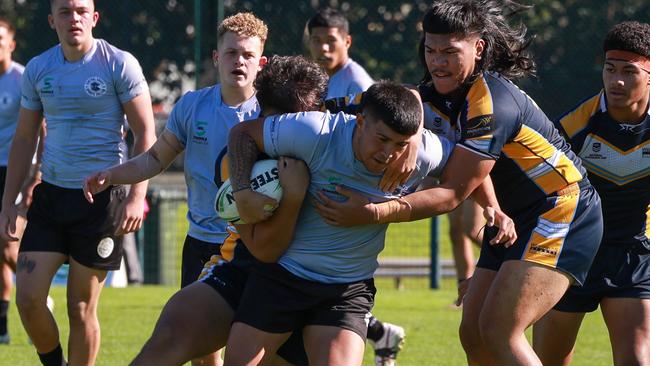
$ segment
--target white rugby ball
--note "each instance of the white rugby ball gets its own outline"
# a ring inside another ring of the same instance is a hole
[[[279,174],[277,165],[278,161],[273,159],[257,161],[254,165],[251,172],[250,186],[253,191],[263,194],[274,199],[279,202],[282,196],[282,188],[280,184]],[[231,184],[230,179],[227,179],[221,186],[218,191],[215,204],[216,210],[220,218],[226,221],[236,224],[244,224],[245,222],[240,219]]]

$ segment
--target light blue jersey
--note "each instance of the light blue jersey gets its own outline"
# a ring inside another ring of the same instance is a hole
[[[188,235],[196,239],[211,243],[220,244],[227,238],[226,223],[217,216],[214,203],[219,186],[228,178],[227,173],[228,162],[226,152],[229,131],[236,124],[244,120],[253,119],[258,116],[260,108],[254,96],[238,107],[229,106],[222,101],[220,84],[185,94],[175,106],[170,116],[166,127],[179,141],[185,147],[184,170],[188,193],[188,209],[187,217],[190,224]]]
[[[373,80],[361,65],[350,59],[348,59],[344,66],[330,77],[328,85],[328,89],[326,99],[330,99],[338,97],[344,97],[363,92],[375,82]]]
[[[123,140],[124,112],[122,104],[130,101],[147,90],[147,84],[139,64],[131,54],[121,50],[100,39],[95,39],[91,49],[79,61],[69,62],[65,60],[60,44],[33,58],[26,66],[22,86],[22,107],[31,110],[42,110],[47,123],[47,142],[44,149],[41,168],[43,180],[60,187],[80,189],[85,177],[92,173],[120,163],[125,158],[120,150],[120,144]]]
[[[355,117],[339,113],[308,112],[269,117],[264,122],[264,147],[267,154],[273,157],[284,155],[300,159],[306,162],[310,170],[311,180],[308,192],[312,197],[305,199],[299,217],[292,242],[288,250],[279,260],[279,264],[298,277],[323,283],[346,283],[371,278],[378,266],[377,257],[384,246],[385,232],[388,225],[369,225],[345,228],[329,226],[316,211],[311,201],[320,190],[335,200],[345,199],[335,191],[335,185],[341,185],[359,192],[374,202],[382,202],[412,192],[426,176],[439,176],[453,148],[451,142],[428,131],[424,132],[416,169],[404,186],[400,186],[392,195],[378,189],[382,175],[369,172],[362,163],[355,158],[352,146],[352,138],[356,123]]]
[[[13,61],[10,66],[0,77],[0,166],[7,166],[10,147],[16,128],[20,106],[20,96],[21,80],[25,67]]]

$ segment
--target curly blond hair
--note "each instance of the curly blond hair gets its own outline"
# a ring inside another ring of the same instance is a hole
[[[231,32],[241,36],[250,37],[258,37],[263,45],[267,39],[268,29],[264,22],[251,13],[238,13],[224,19],[217,29],[218,41],[220,42],[226,32]]]

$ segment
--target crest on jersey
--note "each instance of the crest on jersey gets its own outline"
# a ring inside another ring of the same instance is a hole
[[[594,142],[592,145],[592,151],[596,153],[600,152],[602,146],[600,142]]]
[[[86,93],[90,96],[94,97],[98,97],[104,95],[107,91],[107,84],[100,77],[94,76],[86,80],[84,84],[84,89]]]
[[[0,109],[6,110],[10,107],[13,101],[13,98],[11,94],[7,92],[0,92]]]

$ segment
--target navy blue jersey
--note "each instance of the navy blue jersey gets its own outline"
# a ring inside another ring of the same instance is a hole
[[[571,144],[572,150],[581,157],[584,166],[589,173],[590,180],[599,193],[602,199],[604,222],[604,231],[603,244],[628,244],[640,243],[650,248],[648,243],[650,220],[650,114],[641,123],[633,125],[618,123],[608,115],[605,93],[601,91],[581,103],[557,121],[557,125]]]
[[[557,191],[582,180],[586,174],[579,159],[571,150],[552,123],[538,107],[532,99],[506,78],[496,73],[483,73],[474,82],[460,90],[460,95],[452,99],[439,94],[431,87],[421,86],[420,91],[424,102],[441,115],[440,125],[444,130],[440,133],[447,134],[454,133],[458,135],[458,146],[468,149],[477,154],[496,160],[491,176],[499,202],[504,212],[513,217],[525,214],[530,207]],[[445,118],[449,121],[446,129]]]

